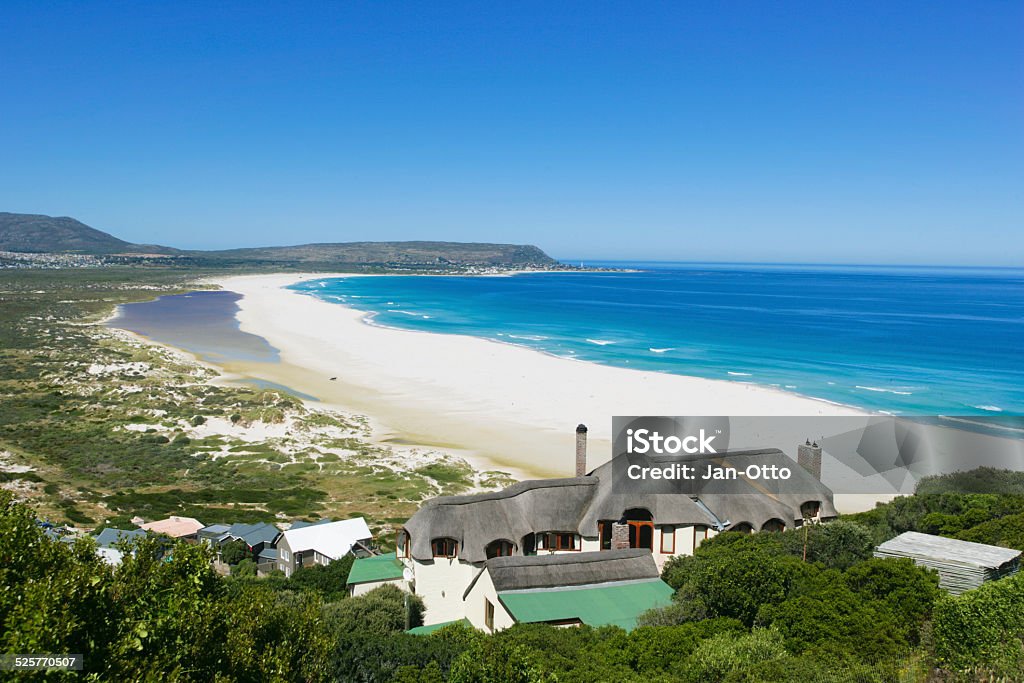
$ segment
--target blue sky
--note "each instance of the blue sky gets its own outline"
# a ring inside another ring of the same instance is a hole
[[[1013,2],[603,3],[251,3],[5,3],[0,15],[0,210],[73,216],[129,240],[202,248],[374,239],[436,239],[535,243],[557,257],[580,258],[1022,265],[1024,256],[1024,4]]]

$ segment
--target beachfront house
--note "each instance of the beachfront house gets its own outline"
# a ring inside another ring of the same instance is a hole
[[[318,565],[326,565],[351,553],[357,555],[371,555],[372,535],[364,519],[360,518],[296,527],[283,532],[277,542],[277,567],[289,577],[299,567]]]
[[[692,554],[702,541],[726,530],[746,532],[781,530],[836,517],[831,491],[820,482],[820,448],[808,443],[799,447],[799,466],[779,449],[731,451],[718,454],[715,458],[741,470],[751,465],[791,468],[798,493],[769,493],[751,482],[739,481],[742,492],[714,493],[712,488],[698,496],[651,493],[625,494],[612,489],[611,462],[586,473],[586,428],[577,429],[577,476],[570,478],[523,481],[497,492],[437,498],[427,502],[405,525],[397,536],[397,557],[409,569],[410,589],[425,600],[425,625],[466,619],[479,606],[470,604],[468,589],[476,584],[492,560],[506,557],[491,568],[523,558],[598,554],[630,549],[643,551],[657,572],[670,557]],[[507,613],[510,607],[502,601],[500,585],[492,591]]]

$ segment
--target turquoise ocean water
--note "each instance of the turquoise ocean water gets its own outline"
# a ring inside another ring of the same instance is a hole
[[[614,265],[638,268],[640,272],[547,273],[504,277],[390,276],[311,280],[294,286],[299,291],[372,313],[372,323],[414,330],[475,336],[528,347],[551,354],[615,366],[759,384],[858,407],[906,415],[1024,416],[1024,270],[837,267],[638,263]]]

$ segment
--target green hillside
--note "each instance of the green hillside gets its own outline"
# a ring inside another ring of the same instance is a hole
[[[161,246],[133,244],[91,227],[73,218],[0,212],[0,251],[31,253],[65,253],[104,256],[130,254],[154,254],[174,257],[177,264],[211,267],[236,266],[269,266],[286,268],[296,266],[330,267],[361,266],[439,267],[454,266],[553,267],[558,263],[536,246],[529,245],[419,241],[387,242],[349,242],[246,248],[216,251],[184,250]]]
[[[98,255],[141,253],[175,254],[178,250],[165,247],[133,244],[91,227],[73,218],[41,215],[0,212],[0,250],[18,252],[43,253],[73,253]]]

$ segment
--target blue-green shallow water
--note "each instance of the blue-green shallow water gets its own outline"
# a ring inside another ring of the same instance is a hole
[[[373,313],[377,324],[424,331],[470,335],[527,346],[556,355],[624,367],[754,383],[863,408],[907,415],[1013,416],[1024,413],[1024,271],[1004,269],[956,269],[666,264],[637,264],[644,272],[530,274],[507,277],[391,276],[311,280],[294,286],[297,290]]]

